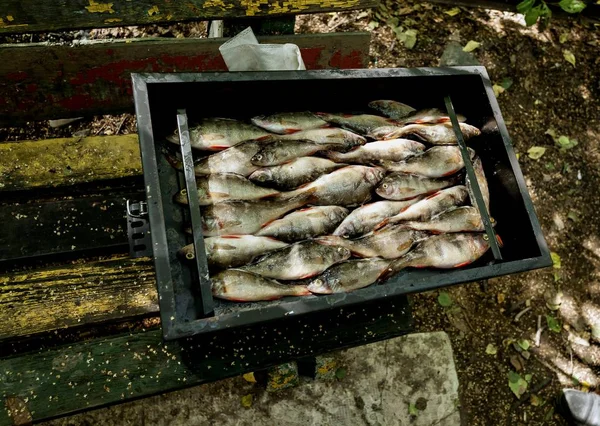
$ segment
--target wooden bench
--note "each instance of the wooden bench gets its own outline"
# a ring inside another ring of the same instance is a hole
[[[410,310],[404,297],[344,310],[334,310],[307,317],[166,343],[162,341],[152,260],[148,258],[130,259],[125,217],[125,200],[145,197],[137,136],[132,134],[0,143],[0,316],[0,425],[21,425],[265,368],[288,361],[403,334],[411,328]],[[226,70],[218,49],[223,39],[136,39],[87,42],[74,45],[14,44],[0,46],[0,126],[18,126],[34,120],[133,112],[130,72],[192,72]],[[249,1],[231,0],[222,3],[208,0],[146,2],[77,0],[65,2],[22,0],[0,0],[0,36],[8,34],[223,18],[270,17],[275,15],[342,10],[374,6],[372,0]],[[291,42],[298,44],[308,69],[366,67],[368,60],[369,35],[365,33],[263,36],[260,41],[276,43]]]

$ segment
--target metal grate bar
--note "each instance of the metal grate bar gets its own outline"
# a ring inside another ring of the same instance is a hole
[[[211,316],[214,312],[214,303],[212,294],[206,254],[204,242],[196,182],[193,158],[191,150],[190,139],[188,125],[187,114],[185,109],[177,110],[177,121],[185,180],[186,189],[190,212],[193,240],[195,255],[195,262],[199,279],[203,316]]]
[[[492,224],[490,216],[485,204],[481,190],[471,161],[469,152],[465,143],[460,126],[450,96],[448,95],[444,98],[447,111],[452,123],[453,130],[454,130],[464,163],[465,167],[472,189],[478,209],[481,214],[489,244],[496,261],[501,261],[502,257],[498,243],[496,239],[496,234]]]

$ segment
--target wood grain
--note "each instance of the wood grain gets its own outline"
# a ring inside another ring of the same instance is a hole
[[[224,71],[226,68],[218,48],[226,39],[133,39],[97,42],[72,46],[50,46],[43,44],[17,44],[0,46],[0,125],[14,125],[29,120],[35,120],[130,112],[134,110],[131,81],[131,72],[183,72]],[[287,36],[258,37],[262,43],[294,43],[299,46],[307,69],[346,68],[364,68],[368,63],[369,33],[334,33]]]

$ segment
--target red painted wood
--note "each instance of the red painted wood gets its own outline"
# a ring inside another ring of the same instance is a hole
[[[0,47],[0,124],[13,123],[22,121],[125,112],[133,110],[132,91],[130,73],[135,72],[186,72],[223,71],[227,69],[217,48],[225,41],[221,39],[151,40],[138,39],[129,41],[114,41],[74,46],[12,45]],[[369,33],[341,33],[266,37],[262,39],[262,43],[296,43],[301,49],[303,58],[308,69],[342,68],[364,68],[368,61]]]

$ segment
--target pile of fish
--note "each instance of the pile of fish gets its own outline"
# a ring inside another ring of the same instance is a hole
[[[478,260],[489,248],[482,220],[476,205],[469,180],[463,175],[464,164],[449,117],[438,109],[417,110],[396,101],[380,100],[368,104],[380,114],[281,113],[253,118],[250,123],[220,118],[205,119],[190,129],[190,143],[195,150],[215,152],[195,161],[195,168],[207,258],[211,273],[213,295],[221,299],[244,302],[276,299],[286,296],[348,292],[371,285],[407,268],[457,268]],[[481,161],[473,149],[469,149],[485,204],[489,210],[489,192]],[[478,136],[481,132],[459,115],[460,127],[465,140]],[[179,252],[184,259],[194,260],[194,246],[188,245]],[[188,195],[184,190],[174,196],[176,202],[188,205]],[[170,142],[180,143],[176,132],[167,138]]]

